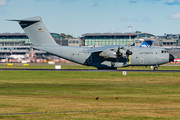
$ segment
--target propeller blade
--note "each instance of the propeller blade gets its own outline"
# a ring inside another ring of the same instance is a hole
[[[127,55],[132,55],[132,52],[128,49],[126,52]]]
[[[120,51],[120,48],[121,50],[120,46],[118,46],[118,49],[116,53],[117,58],[123,55],[122,54]]]

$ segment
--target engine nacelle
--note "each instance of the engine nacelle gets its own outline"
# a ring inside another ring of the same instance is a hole
[[[98,55],[105,58],[116,58],[116,52],[114,51],[108,50],[104,50]]]

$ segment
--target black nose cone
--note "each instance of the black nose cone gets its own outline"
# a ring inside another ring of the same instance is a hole
[[[173,55],[169,54],[169,62],[173,61],[174,59]]]

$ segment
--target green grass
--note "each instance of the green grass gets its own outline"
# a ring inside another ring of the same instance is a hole
[[[90,119],[128,119],[132,120],[137,119],[180,119],[180,73],[134,73],[128,72],[127,76],[123,76],[121,72],[85,72],[43,71],[0,71],[0,113],[24,113],[47,112],[47,114],[39,114],[17,115],[9,115],[11,116],[0,115],[0,119],[8,120],[15,119],[21,120],[28,119],[42,119],[46,120],[53,119],[73,119],[77,120]],[[60,113],[64,111],[93,111],[91,112]],[[94,99],[99,96],[99,101]],[[116,96],[119,99],[115,99]]]
[[[28,66],[23,66],[23,64],[15,64],[12,66],[8,66],[4,64],[5,65],[1,64],[3,65],[0,65],[0,69],[4,68],[3,69],[13,68],[16,69],[14,68],[29,69],[55,69],[55,65],[41,64],[39,65],[35,64],[31,64]],[[96,68],[91,66],[75,65],[62,64],[61,67],[63,69],[98,69]],[[124,69],[140,70],[154,70],[149,67],[151,66],[144,67],[146,66],[133,66],[135,67],[130,66],[128,67],[118,68],[119,70]],[[180,66],[176,66],[174,64],[170,64],[170,65],[174,65],[174,66],[161,66],[157,69],[160,70],[180,70]],[[177,65],[179,65],[178,63]]]
[[[0,65],[1,70],[3,67],[3,69],[14,68],[29,69],[55,69],[55,65],[41,64],[40,65],[36,64],[31,64],[28,66],[23,66],[23,64],[18,64],[20,63],[16,64],[12,65],[14,66],[9,66],[4,64]],[[64,69],[97,69],[94,67],[90,66],[76,65],[70,65],[66,64],[68,65],[64,64],[66,65],[61,65],[61,68]],[[59,65],[58,63],[57,65]]]

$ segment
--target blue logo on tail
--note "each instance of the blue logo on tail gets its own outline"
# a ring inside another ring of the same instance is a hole
[[[143,41],[143,43],[138,47],[151,47],[151,46],[154,41],[155,40],[150,40],[152,41]]]

